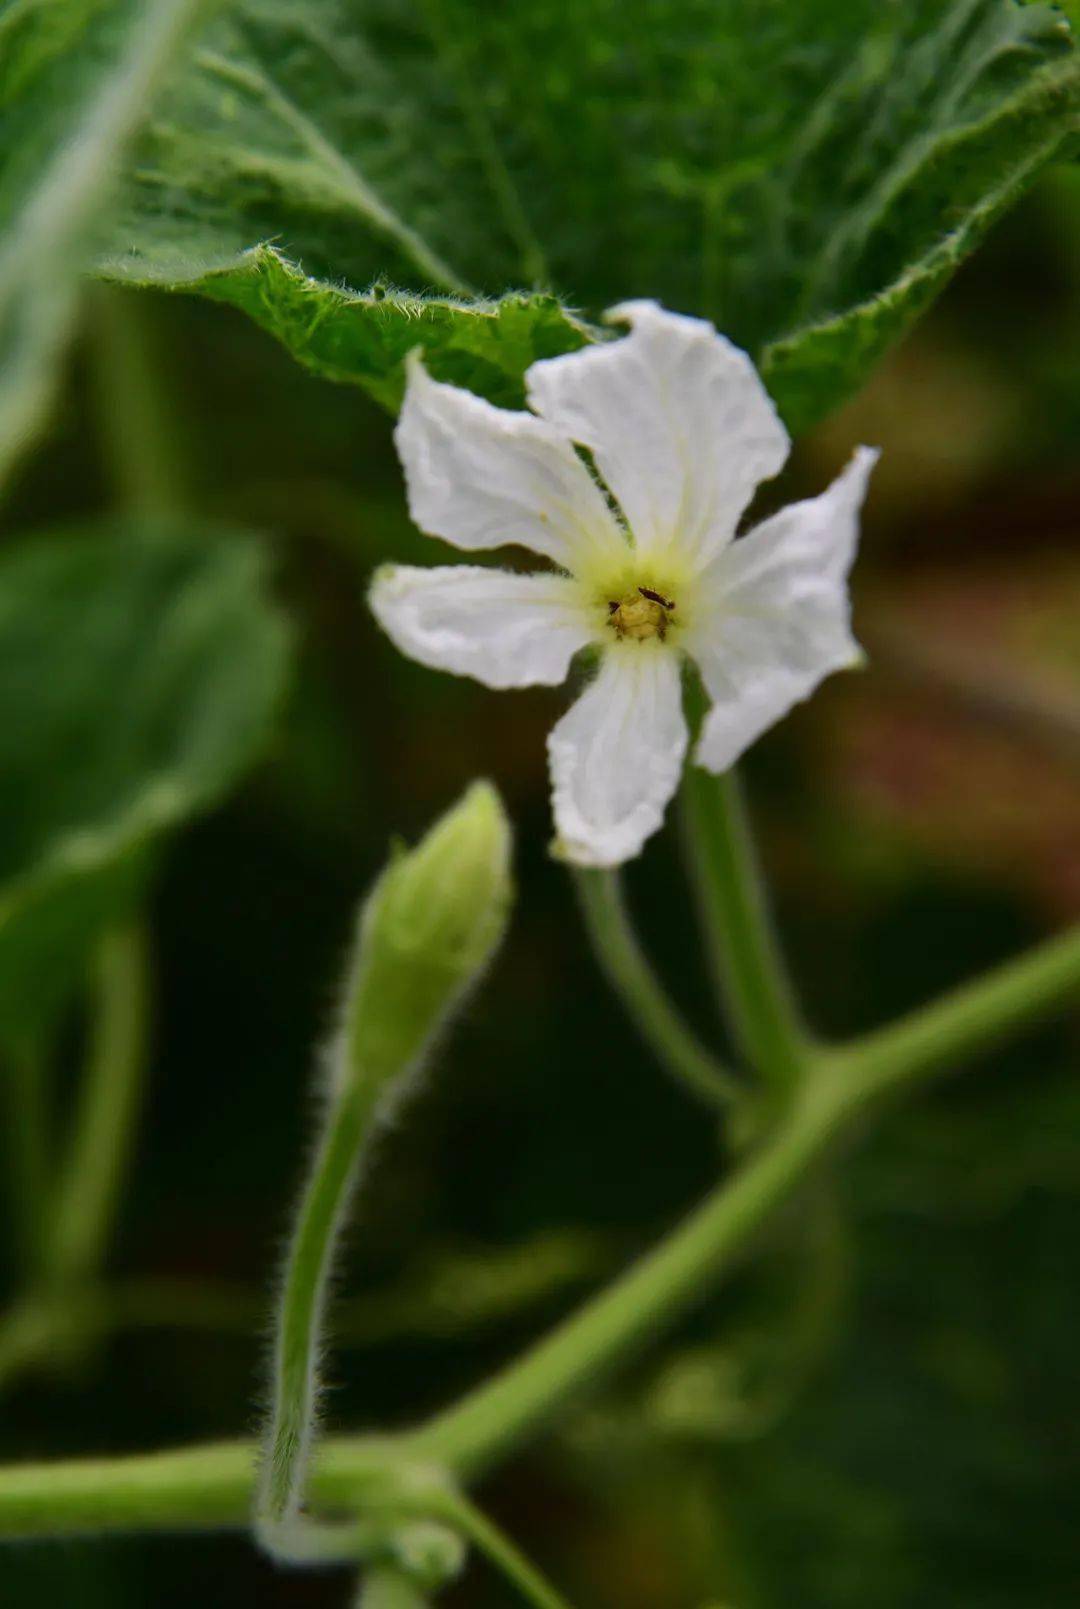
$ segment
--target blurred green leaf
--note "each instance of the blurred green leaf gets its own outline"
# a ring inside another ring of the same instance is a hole
[[[706,314],[758,357],[790,423],[801,428],[853,390],[999,215],[1075,131],[1080,73],[1062,13],[1006,0],[837,0],[768,6],[683,0],[646,8],[589,0],[568,9],[530,0],[513,7],[478,7],[456,0],[241,0],[210,29],[143,142],[99,263],[103,272],[138,283],[199,290],[242,306],[321,374],[360,381],[393,406],[401,351],[420,341],[435,353],[437,371],[498,398],[532,358],[579,344],[585,332],[546,297],[523,297],[493,311],[486,300],[513,284],[552,288],[591,315],[626,296],[656,295],[673,308]],[[411,297],[357,297],[341,290],[386,278],[412,291],[450,294],[422,307]]]
[[[312,279],[273,248],[263,245],[245,252],[235,267],[210,271],[182,288],[240,307],[278,338],[307,367],[324,378],[361,384],[384,405],[396,413],[404,388],[403,359],[414,346],[423,344],[433,373],[441,379],[470,388],[503,405],[524,405],[523,373],[532,362],[581,347],[599,334],[550,295],[510,293],[492,300],[423,296],[376,286],[364,293]]]
[[[124,147],[141,122],[154,91],[202,7],[202,0],[158,0],[147,6],[128,0],[105,7],[93,0],[45,0],[33,6],[22,0],[0,0],[0,483],[43,423],[52,394],[55,370],[74,316],[78,275],[89,249],[88,234],[116,172]]]
[[[222,796],[265,741],[283,688],[288,640],[283,622],[267,595],[264,560],[248,537],[179,527],[121,527],[36,539],[6,553],[0,563],[0,838],[0,1036],[13,1040],[37,1031],[73,986],[95,932],[136,895],[161,836]]]

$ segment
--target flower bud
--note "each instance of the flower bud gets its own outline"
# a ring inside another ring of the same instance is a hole
[[[413,849],[398,851],[362,908],[357,949],[335,1070],[335,1084],[347,1082],[353,1069],[363,1079],[387,1077],[414,1063],[491,959],[504,932],[511,899],[510,828],[498,793],[488,782],[476,782]]]

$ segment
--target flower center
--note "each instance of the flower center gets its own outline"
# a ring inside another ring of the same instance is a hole
[[[641,641],[654,637],[664,641],[667,631],[670,613],[676,609],[676,602],[648,588],[640,586],[628,592],[619,600],[608,600],[609,623],[619,638]]]

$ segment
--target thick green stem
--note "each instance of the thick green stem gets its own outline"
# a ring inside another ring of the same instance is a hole
[[[12,1537],[226,1528],[244,1529],[249,1523],[258,1449],[253,1441],[237,1441],[156,1453],[11,1466],[0,1470],[0,1534]],[[313,1464],[310,1487],[312,1498],[329,1506],[348,1507],[362,1494],[385,1491],[388,1471],[396,1471],[400,1461],[386,1445],[374,1441],[365,1446],[356,1439],[330,1438],[321,1446]]]
[[[414,1456],[451,1469],[457,1475],[471,1479],[522,1441],[572,1397],[707,1295],[750,1235],[823,1152],[850,1102],[848,1092],[834,1079],[811,1088],[759,1151],[708,1196],[702,1205],[645,1258],[505,1370],[414,1435],[409,1444]]]
[[[1080,995],[1080,926],[1076,926],[883,1028],[851,1044],[821,1053],[821,1058],[862,1089],[867,1097],[918,1081],[985,1051]]]
[[[310,1500],[352,1509],[402,1489],[404,1471],[440,1469],[469,1478],[507,1454],[573,1394],[603,1373],[707,1293],[749,1235],[820,1154],[835,1131],[846,1103],[837,1083],[830,1081],[830,1096],[805,1101],[771,1136],[764,1147],[640,1264],[589,1303],[517,1363],[430,1424],[401,1438],[327,1438],[311,1458]],[[36,1535],[64,1531],[171,1529],[244,1524],[252,1485],[254,1448],[239,1443],[116,1460],[86,1461],[0,1470],[0,1535]]]
[[[574,879],[588,934],[603,971],[627,1012],[664,1067],[698,1098],[713,1106],[724,1106],[743,1093],[736,1079],[704,1047],[683,1020],[654,973],[638,941],[626,906],[619,874],[611,870],[576,869]]]
[[[70,1285],[96,1275],[103,1259],[132,1142],[144,1072],[149,989],[149,970],[145,935],[135,924],[107,933],[95,957],[94,1006],[89,1052],[67,1159],[61,1169],[59,1191],[46,1257],[45,1278],[56,1285]]]
[[[806,1066],[808,1049],[769,916],[737,774],[733,771],[717,777],[691,764],[685,775],[682,799],[684,838],[692,883],[707,943],[732,1032],[742,1053],[772,1091],[789,1092]]]

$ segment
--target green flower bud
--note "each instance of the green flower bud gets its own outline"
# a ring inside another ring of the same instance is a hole
[[[497,791],[488,782],[476,782],[412,850],[399,850],[362,908],[356,955],[334,1073],[337,1086],[347,1083],[353,1070],[365,1080],[390,1076],[414,1063],[485,969],[503,935],[511,902],[510,827]]]

